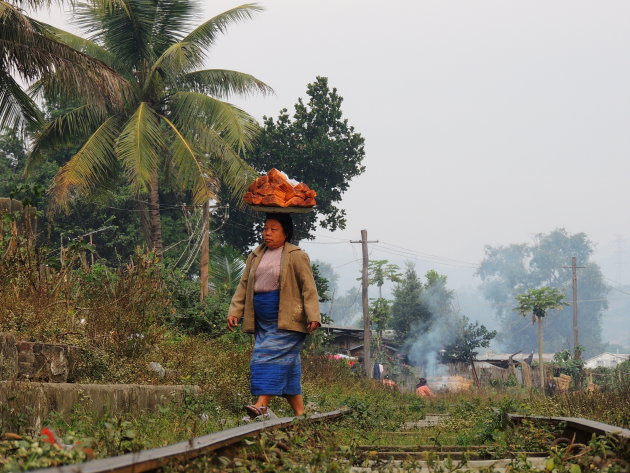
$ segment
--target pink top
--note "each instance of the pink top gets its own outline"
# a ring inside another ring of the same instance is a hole
[[[255,293],[264,292],[268,292],[278,290],[280,286],[281,258],[282,257],[283,247],[275,249],[267,249],[264,253],[255,273],[254,290]]]

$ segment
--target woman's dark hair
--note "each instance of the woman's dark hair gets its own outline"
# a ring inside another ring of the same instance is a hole
[[[278,221],[281,225],[286,236],[286,241],[291,242],[293,235],[293,228],[294,228],[292,219],[290,213],[266,213],[266,220],[272,219]]]

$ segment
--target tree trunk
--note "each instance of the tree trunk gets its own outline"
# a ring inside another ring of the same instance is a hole
[[[539,354],[539,369],[540,385],[542,389],[543,395],[545,392],[544,366],[543,363],[543,347],[542,324],[542,317],[536,317],[537,319],[538,350]]]
[[[161,256],[163,252],[163,246],[161,230],[161,224],[159,206],[159,197],[158,178],[157,174],[152,177],[149,190],[149,210],[151,234],[151,249],[155,250],[157,255]]]
[[[476,387],[479,388],[481,387],[480,380],[474,364],[474,359],[470,361],[470,363],[473,375]]]
[[[200,259],[200,301],[203,301],[208,294],[209,268],[209,228],[210,220],[209,203],[207,202],[203,205],[202,224],[203,226]]]

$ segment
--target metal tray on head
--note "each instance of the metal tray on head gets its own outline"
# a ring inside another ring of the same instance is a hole
[[[248,204],[251,209],[255,211],[263,212],[268,213],[308,213],[315,210],[316,206],[310,207],[286,207],[270,206],[256,205]]]

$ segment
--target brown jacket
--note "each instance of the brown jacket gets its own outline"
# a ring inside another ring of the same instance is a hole
[[[319,300],[313,275],[310,260],[307,254],[297,246],[289,243],[285,243],[281,258],[280,295],[278,322],[278,329],[295,331],[307,333],[307,322],[317,321],[321,323],[320,317]],[[254,333],[255,326],[253,301],[254,295],[254,278],[256,270],[266,249],[264,244],[256,248],[249,256],[239,284],[232,298],[228,314],[239,319],[243,318],[243,331],[247,333]]]

